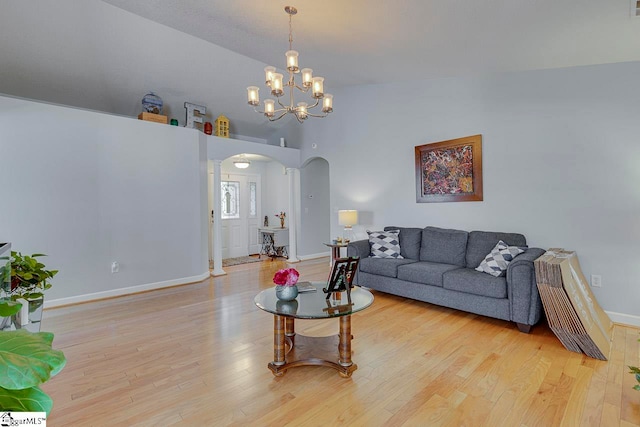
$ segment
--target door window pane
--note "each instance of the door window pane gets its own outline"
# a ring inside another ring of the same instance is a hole
[[[253,218],[257,217],[257,187],[256,182],[249,182],[249,194],[250,200],[249,217]]]
[[[239,197],[240,183],[236,181],[221,181],[221,188],[222,207],[221,218],[224,219],[237,219],[240,217],[239,208]]]

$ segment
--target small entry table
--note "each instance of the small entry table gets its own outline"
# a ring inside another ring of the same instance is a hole
[[[272,259],[281,256],[288,258],[289,234],[288,228],[258,228],[259,236],[259,242],[261,245],[261,249],[258,256],[266,255],[272,258]]]
[[[351,291],[351,302],[347,301],[347,292],[334,293],[328,300],[322,288],[327,286],[327,282],[311,282],[316,291],[300,293],[294,301],[281,301],[276,298],[275,287],[264,290],[253,299],[257,307],[274,315],[274,360],[267,365],[275,376],[283,376],[287,369],[299,366],[326,366],[337,370],[342,377],[349,377],[358,367],[351,360],[351,314],[365,309],[373,303],[374,297],[369,291],[356,286]],[[326,337],[311,337],[295,334],[294,319],[324,319],[338,317],[340,321],[340,330],[338,335]]]

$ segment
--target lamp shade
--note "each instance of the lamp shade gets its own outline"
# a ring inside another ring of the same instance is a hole
[[[350,227],[358,223],[358,210],[338,210],[338,217],[339,225],[342,225],[346,227]]]

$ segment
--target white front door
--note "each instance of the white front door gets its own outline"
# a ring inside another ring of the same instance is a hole
[[[221,183],[221,204],[222,258],[240,257],[259,252],[257,232],[260,217],[259,176],[253,175],[224,174]]]

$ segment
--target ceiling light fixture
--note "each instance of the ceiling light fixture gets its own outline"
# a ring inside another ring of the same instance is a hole
[[[240,154],[239,159],[233,161],[235,167],[241,169],[245,169],[249,167],[250,165],[250,161],[246,158],[244,154]]]
[[[297,14],[297,8],[287,5],[284,10],[289,16],[289,50],[285,53],[286,61],[286,66],[289,76],[287,83],[283,82],[283,74],[276,72],[276,67],[270,66],[265,67],[265,83],[271,90],[271,95],[275,96],[277,100],[269,99],[264,100],[264,111],[259,111],[256,107],[260,104],[259,95],[259,88],[255,86],[247,87],[248,103],[253,106],[255,111],[263,114],[271,121],[276,121],[288,114],[294,114],[297,120],[301,123],[309,117],[316,117],[323,118],[333,111],[333,95],[324,92],[323,86],[324,82],[324,77],[316,77],[312,75],[313,70],[309,68],[300,69],[298,65],[298,52],[292,49],[292,16]],[[312,105],[306,102],[294,102],[294,88],[304,93],[311,91]],[[284,86],[289,87],[289,105],[283,104],[280,99],[284,94]],[[322,114],[311,113],[310,110],[321,104]],[[302,73],[301,86],[295,83],[295,77],[297,73]],[[275,108],[276,101],[281,108]]]

